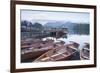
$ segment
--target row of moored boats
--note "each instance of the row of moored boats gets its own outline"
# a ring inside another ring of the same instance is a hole
[[[74,56],[76,52],[77,54],[79,49],[80,44],[76,42],[70,41],[70,42],[69,44],[65,44],[65,43],[64,41],[54,42],[54,40],[50,39],[43,40],[37,39],[27,39],[22,41],[21,42],[21,60],[22,62],[26,62],[27,60],[27,62],[31,60],[31,62],[43,62],[54,61],[58,61],[71,60],[72,57],[76,57]],[[88,60],[89,58],[89,51],[90,53],[89,48],[89,43],[84,43],[84,45],[82,49],[80,50],[79,55],[81,56],[79,56],[81,60]]]

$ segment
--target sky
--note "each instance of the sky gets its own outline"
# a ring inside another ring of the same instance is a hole
[[[43,11],[39,10],[21,10],[21,20],[27,20],[32,22],[36,22],[37,21],[43,24],[44,24],[48,21],[59,21],[68,22],[66,21],[77,23],[89,23],[90,21],[90,14],[87,12],[74,12],[60,11],[45,11],[41,10]]]

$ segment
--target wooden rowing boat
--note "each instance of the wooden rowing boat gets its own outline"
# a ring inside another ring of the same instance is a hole
[[[75,52],[76,52],[79,45],[75,46],[76,43],[74,43],[72,44],[64,45],[58,46],[45,53],[39,57],[34,61],[32,62],[42,62],[55,61],[59,61],[66,60],[70,59]]]
[[[85,44],[80,52],[80,59],[83,60],[89,60],[90,56],[89,53],[90,55],[89,44],[90,43],[85,43]]]

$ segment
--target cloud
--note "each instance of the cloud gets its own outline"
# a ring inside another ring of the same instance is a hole
[[[61,11],[63,12],[59,11],[58,12],[56,11],[57,12],[51,11],[44,11],[36,10],[38,11],[32,10],[21,10],[21,20],[30,20],[28,21],[35,20],[33,21],[37,20],[44,21],[42,20],[47,20],[51,21],[49,20],[60,21],[65,21],[78,22],[89,23],[90,21],[89,22],[90,18],[90,14],[85,12],[83,13],[84,12],[79,13],[81,12],[65,12]]]

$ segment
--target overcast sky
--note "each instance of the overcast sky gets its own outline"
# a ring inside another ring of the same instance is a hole
[[[89,23],[90,21],[89,22],[90,18],[90,14],[85,12],[83,13],[84,12],[79,13],[81,12],[66,12],[68,11],[64,12],[58,11],[57,12],[51,11],[43,11],[37,10],[39,11],[31,10],[21,10],[21,20],[35,21],[39,21],[43,23],[44,22],[45,24],[45,21],[68,21],[78,23]]]

